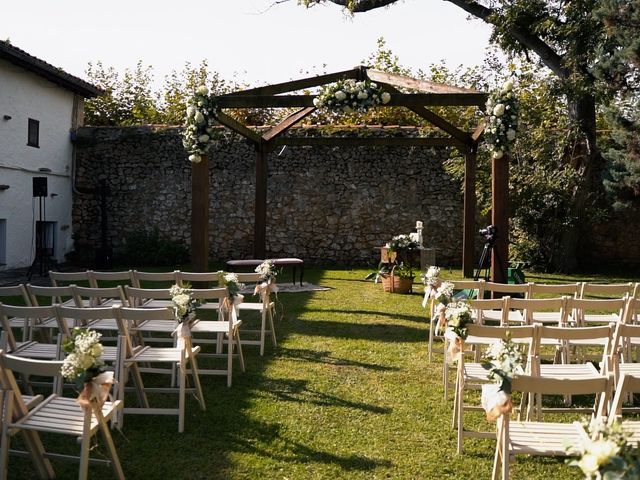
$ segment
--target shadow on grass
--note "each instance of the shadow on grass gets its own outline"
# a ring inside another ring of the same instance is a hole
[[[298,333],[306,335],[313,335],[337,338],[366,340],[388,342],[404,342],[409,343],[425,341],[426,330],[407,326],[379,323],[360,323],[342,322],[329,320],[313,319],[311,320],[298,320],[291,329],[291,333]]]
[[[396,371],[401,370],[395,367],[355,361],[332,357],[329,351],[317,351],[306,349],[300,349],[284,348],[282,347],[278,349],[277,357],[317,363],[327,364],[331,365],[357,367],[379,371]]]
[[[309,381],[305,380],[271,379],[265,379],[261,385],[261,390],[260,394],[275,396],[279,401],[302,402],[325,407],[336,407],[359,410],[379,414],[388,414],[392,412],[392,408],[382,407],[361,402],[355,402],[343,399],[339,397],[308,388]]]
[[[307,312],[329,313],[346,314],[352,314],[365,316],[388,317],[392,319],[424,323],[426,318],[427,317],[410,315],[400,314],[393,312],[386,312],[370,310],[351,310],[329,309],[313,309],[309,308],[304,310]]]

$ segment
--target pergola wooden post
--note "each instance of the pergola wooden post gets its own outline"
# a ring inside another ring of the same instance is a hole
[[[208,272],[209,246],[209,160],[207,155],[202,155],[200,163],[192,164],[192,204],[191,239],[191,258],[193,271],[200,272]]]
[[[505,155],[499,159],[492,159],[492,223],[496,228],[496,233],[492,253],[492,258],[491,281],[499,283],[508,283],[508,253],[509,231],[509,155]]]
[[[218,119],[220,123],[249,140],[256,147],[256,171],[254,237],[254,258],[264,258],[266,253],[267,187],[268,168],[267,161],[268,152],[278,146],[286,145],[335,146],[411,146],[434,147],[446,146],[455,147],[465,156],[463,260],[463,269],[466,277],[473,274],[474,263],[475,209],[475,163],[477,147],[484,125],[480,126],[471,134],[460,129],[428,108],[434,106],[475,106],[483,108],[488,94],[479,91],[446,85],[358,66],[353,69],[240,91],[220,96],[214,99],[218,107]],[[297,137],[286,137],[282,134],[314,111],[313,95],[291,93],[346,79],[371,80],[391,94],[391,100],[384,107],[403,107],[410,110],[446,134],[446,136],[423,138],[407,138],[387,137],[383,138]],[[208,209],[203,213],[201,202],[208,203],[208,174],[206,187],[196,181],[196,171],[203,172],[203,163],[194,166],[193,195],[202,198],[193,200],[193,221],[201,225],[192,226],[192,242],[197,242],[192,246],[193,266],[206,265],[208,258],[208,243],[204,244],[202,228],[208,227]],[[300,108],[265,133],[258,133],[222,111],[222,109],[247,108],[293,108]],[[405,93],[408,89],[414,93]]]

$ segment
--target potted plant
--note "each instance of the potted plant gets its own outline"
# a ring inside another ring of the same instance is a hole
[[[395,293],[411,293],[412,287],[414,276],[412,261],[414,251],[419,247],[418,243],[411,239],[409,235],[397,235],[389,242],[385,246],[387,252],[386,256],[379,266],[378,277],[381,281],[384,291]]]

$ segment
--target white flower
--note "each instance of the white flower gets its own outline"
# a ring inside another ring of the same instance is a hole
[[[203,143],[204,143],[208,142],[210,138],[209,135],[205,134],[198,136],[198,142]]]
[[[381,95],[381,99],[383,104],[387,104],[390,100],[391,99],[391,95],[387,92],[383,92]]]
[[[601,466],[609,462],[612,457],[617,455],[620,449],[620,447],[614,442],[610,440],[601,440],[592,442],[587,446],[587,450],[590,454],[594,456],[597,464]]]
[[[190,162],[195,163],[200,163],[201,161],[201,156],[199,155],[193,154],[188,157],[188,158]]]
[[[585,475],[586,475],[590,478],[598,472],[599,466],[596,459],[593,455],[589,454],[585,454],[578,463],[578,465],[581,469]]]
[[[335,97],[338,101],[342,101],[346,99],[347,96],[346,95],[343,91],[339,90],[334,94]]]
[[[516,134],[515,130],[511,129],[509,129],[506,134],[507,138],[507,140],[512,141],[515,139],[516,135]]]
[[[495,159],[500,159],[502,158],[504,154],[502,150],[495,150],[492,154],[492,158]]]
[[[200,95],[206,96],[209,92],[207,87],[203,85],[201,85],[196,89],[196,93]]]
[[[198,111],[195,115],[194,119],[196,123],[200,124],[204,122],[205,120],[205,119],[204,115],[200,112]]]
[[[238,282],[238,278],[236,274],[234,273],[228,273],[224,275],[224,279],[226,283],[229,283],[233,282],[237,283]]]
[[[513,80],[509,79],[502,85],[502,91],[504,92],[508,92],[512,90],[514,85],[514,84]]]
[[[365,91],[360,91],[357,96],[357,97],[359,100],[363,100],[368,98],[368,93]]]
[[[322,105],[322,101],[318,98],[316,98],[318,97],[314,98],[313,103],[316,108],[321,108],[323,104]]]
[[[498,117],[503,115],[505,111],[505,105],[501,103],[500,103],[496,105],[493,110],[493,114]]]
[[[196,108],[193,106],[191,105],[187,107],[187,115],[188,117],[192,117],[194,116],[196,112]]]

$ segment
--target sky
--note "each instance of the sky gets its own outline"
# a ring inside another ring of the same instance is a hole
[[[444,60],[451,68],[461,65],[472,66],[482,63],[491,30],[480,20],[468,20],[465,12],[443,0],[400,0],[397,5],[349,17],[339,6],[328,4],[307,9],[297,4],[297,0],[274,5],[274,0],[182,0],[178,2],[163,0],[111,0],[99,3],[76,0],[4,0],[0,7],[0,40],[9,39],[13,45],[74,75],[84,78],[88,63],[100,61],[107,67],[112,66],[119,72],[134,68],[138,60],[153,67],[156,83],[173,70],[181,70],[186,62],[197,64],[206,59],[211,69],[217,71],[226,79],[236,78],[239,82],[255,85],[284,81],[312,74],[348,69],[360,64],[375,51],[377,38],[384,37],[388,48],[399,58],[401,64],[416,70]]]

